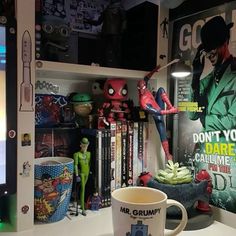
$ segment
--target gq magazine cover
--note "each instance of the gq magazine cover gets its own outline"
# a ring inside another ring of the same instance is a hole
[[[236,56],[236,1],[231,2],[197,13],[173,21],[172,50],[172,60],[180,53],[185,63],[192,66],[193,73],[186,78],[177,80],[177,83],[171,80],[171,85],[177,93],[175,99],[179,109],[177,127],[177,147],[173,147],[178,150],[178,161],[188,165],[190,162],[194,170],[195,174],[202,169],[207,170],[211,177],[213,186],[210,203],[213,205],[231,212],[236,213],[236,61],[234,57]]]

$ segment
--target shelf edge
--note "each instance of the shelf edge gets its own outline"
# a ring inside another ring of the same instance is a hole
[[[144,71],[115,68],[104,67],[94,66],[75,64],[56,62],[46,61],[36,61],[36,76],[40,77],[51,78],[58,78],[56,79],[63,77],[68,76],[74,79],[86,79],[90,78],[92,79],[96,78],[119,77],[136,80],[143,79],[144,77],[148,72]]]

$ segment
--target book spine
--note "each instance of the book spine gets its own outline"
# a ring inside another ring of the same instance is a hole
[[[104,179],[103,177],[104,184],[103,186],[104,190],[103,188],[104,203],[104,207],[107,207],[108,205],[107,187],[108,177],[108,170],[107,172],[108,166],[107,167],[108,163],[108,159],[107,150],[108,149],[107,145],[107,141],[108,137],[107,134],[107,130],[103,130],[104,136],[104,147],[103,145],[104,153],[104,160],[103,164],[104,170],[103,168],[103,173]]]
[[[127,155],[127,174],[128,174],[127,178],[127,182],[128,186],[132,186],[133,184],[133,123],[132,121],[128,121],[128,134]]]
[[[139,164],[138,157],[138,122],[134,122],[133,125],[133,185],[136,185],[137,180],[139,175],[138,172],[138,162]]]
[[[105,189],[105,134],[104,130],[101,130],[102,136],[102,145],[101,147],[102,151],[101,166],[101,189],[102,195],[101,193],[102,199],[102,207],[105,207],[106,206]]]
[[[97,188],[99,196],[103,197],[102,196],[102,130],[97,130],[97,135],[96,133],[97,138],[96,143],[96,150],[97,162],[96,171],[97,169],[96,173],[97,172],[96,176],[97,182]]]
[[[141,122],[138,122],[138,175],[140,175],[143,171],[143,121],[139,121]]]
[[[120,121],[117,121],[116,126],[116,157],[115,164],[116,168],[115,173],[115,181],[116,189],[119,188],[121,188],[121,160],[122,156],[121,139],[121,135],[122,125]]]
[[[110,132],[111,136],[110,143],[111,159],[111,169],[110,173],[111,183],[110,185],[111,191],[114,191],[116,187],[115,183],[116,169],[116,122],[114,121],[110,123]]]
[[[107,130],[107,189],[106,187],[107,193],[107,206],[111,206],[111,173],[110,175],[111,167],[111,145],[110,147],[111,143],[111,134],[110,130]]]
[[[127,185],[127,123],[126,121],[122,121],[121,139],[122,140],[121,147],[122,156],[121,157],[121,185],[122,187],[126,187]]]
[[[149,136],[148,138],[149,133],[149,129],[148,122],[143,122],[143,169],[144,173],[146,171],[147,173],[148,169],[148,146]]]

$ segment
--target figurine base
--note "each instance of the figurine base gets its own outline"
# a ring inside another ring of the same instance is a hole
[[[184,230],[184,231],[193,230],[197,230],[208,227],[208,226],[212,224],[214,220],[212,211],[208,212],[201,212],[195,209],[191,212],[191,217],[190,215],[186,226]],[[172,230],[178,226],[181,220],[182,219],[176,219],[168,217],[167,217],[166,221],[166,225],[165,227],[166,229],[170,229]]]

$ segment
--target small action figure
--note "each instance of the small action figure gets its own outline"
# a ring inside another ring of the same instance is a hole
[[[86,216],[85,207],[85,187],[88,180],[89,175],[90,171],[90,164],[91,154],[87,149],[89,145],[89,142],[87,138],[82,138],[81,142],[80,143],[80,148],[81,148],[79,152],[74,153],[73,157],[74,159],[74,168],[76,181],[76,185],[79,184],[80,186],[80,202],[82,211],[82,215]],[[78,201],[77,199],[77,204],[76,215],[78,215]]]
[[[104,91],[104,85],[106,81],[106,79],[99,79],[95,80],[92,84],[92,98],[94,102],[93,106],[94,111],[98,111],[98,109],[102,107],[103,103],[105,102]]]
[[[210,175],[205,169],[201,169],[196,175],[195,180],[196,183],[199,183],[203,181],[207,181],[208,182],[206,191],[208,194],[210,199],[210,195],[212,194],[213,185],[212,184],[212,180]],[[211,208],[209,204],[209,201],[206,201],[198,200],[198,203],[196,207],[199,210],[204,212],[208,212],[212,209]]]
[[[162,33],[162,37],[165,38],[165,37],[168,38],[168,20],[169,19],[165,18],[160,25],[161,27]]]
[[[74,112],[76,113],[76,125],[81,128],[81,127],[88,128],[92,128],[92,115],[90,115],[91,112],[93,108],[93,102],[91,96],[88,94],[84,93],[78,94],[80,93],[76,94],[72,97],[72,101],[71,102],[73,105]]]
[[[93,211],[97,211],[101,208],[102,204],[102,200],[101,196],[99,196],[98,192],[94,192],[93,195],[91,195],[88,199],[87,203],[87,207]]]
[[[172,160],[172,156],[169,151],[169,145],[167,137],[165,125],[163,117],[163,115],[172,114],[177,113],[178,111],[171,103],[164,89],[165,88],[160,87],[157,92],[154,99],[152,92],[147,88],[148,79],[149,80],[150,79],[152,75],[160,69],[160,65],[156,68],[147,75],[145,77],[143,80],[138,81],[139,101],[141,109],[145,110],[146,111],[152,115],[155,121],[156,126],[159,133],[163,149],[167,160]],[[167,109],[165,109],[165,108],[165,103],[167,107]]]
[[[104,94],[107,100],[109,101],[104,102],[102,108],[98,110],[99,114],[99,116],[107,126],[112,121],[118,120],[123,121],[127,120],[126,119],[124,115],[130,112],[128,105],[124,100],[127,98],[128,92],[128,87],[126,81],[123,79],[109,79],[105,82],[104,89]],[[102,126],[99,121],[98,127],[102,129]]]

